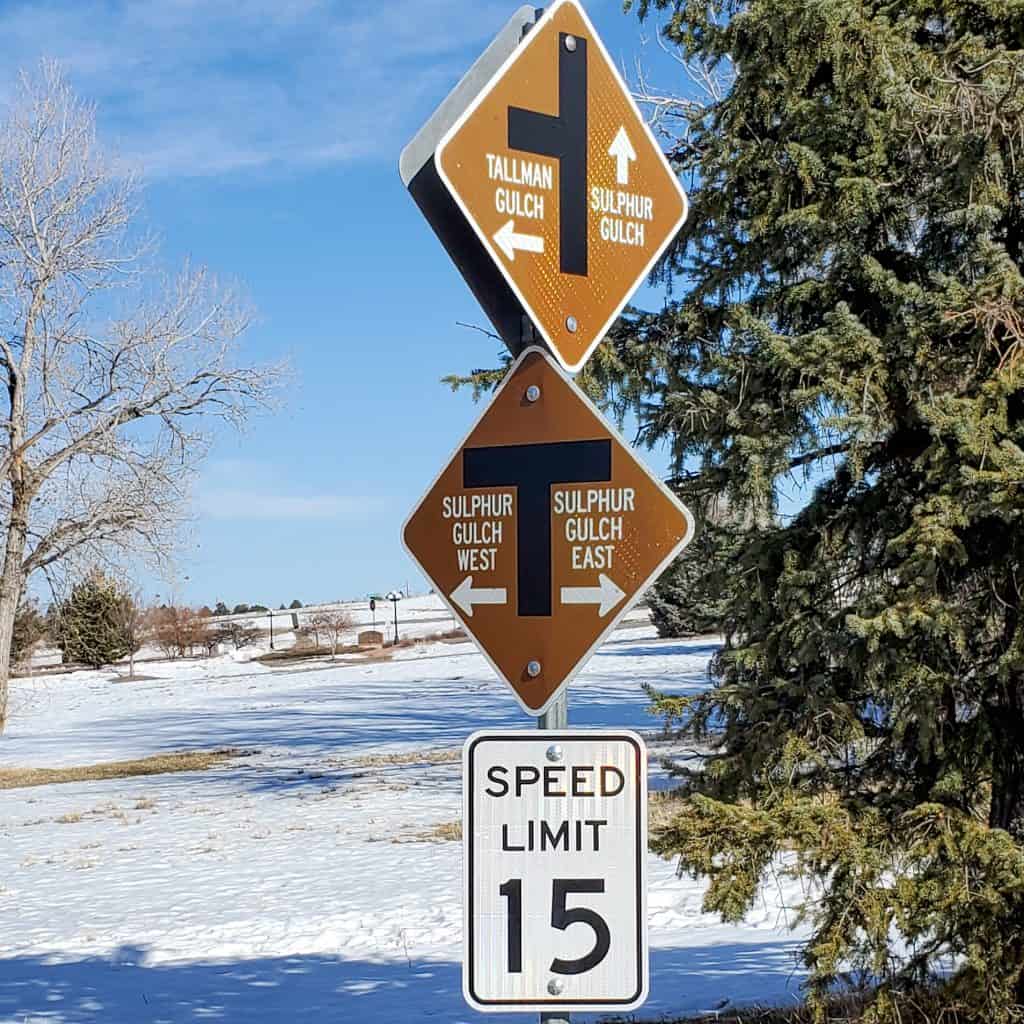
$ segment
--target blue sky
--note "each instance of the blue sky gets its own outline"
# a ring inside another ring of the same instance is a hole
[[[456,321],[485,324],[484,317],[400,182],[397,169],[399,151],[518,5],[512,0],[335,0],[140,0],[134,3],[97,0],[6,0],[0,7],[0,35],[23,68],[45,56],[58,58],[79,94],[95,102],[103,144],[144,173],[144,223],[162,239],[162,260],[172,267],[189,258],[243,282],[259,315],[244,344],[253,362],[289,357],[296,375],[283,411],[255,422],[243,436],[221,435],[196,487],[194,530],[181,559],[175,594],[194,603],[315,601],[425,584],[401,548],[398,531],[405,517],[480,410],[466,394],[453,395],[438,382],[442,374],[493,364],[498,348],[480,334],[457,327]],[[656,85],[680,91],[683,77],[618,0],[590,0],[586,7],[613,57],[631,69],[638,55],[651,70]],[[0,101],[13,83],[14,65],[0,80]],[[146,580],[150,592],[169,593],[169,584]],[[666,459],[655,452],[643,456],[660,471]]]

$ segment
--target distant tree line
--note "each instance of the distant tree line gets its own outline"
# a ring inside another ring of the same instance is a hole
[[[47,642],[60,650],[63,663],[97,668],[129,659],[129,678],[135,677],[135,655],[147,645],[170,659],[213,655],[223,647],[238,650],[254,645],[268,636],[268,632],[249,621],[218,622],[216,616],[269,612],[265,605],[237,604],[232,610],[219,601],[213,610],[205,606],[197,609],[175,604],[146,605],[137,589],[96,567],[74,582],[66,596],[55,600],[44,613],[34,598],[23,599],[16,615],[12,643],[12,663],[21,669],[30,664],[33,654]],[[324,647],[335,657],[345,633],[354,627],[351,618],[343,610],[328,610],[309,614],[296,632],[298,644],[315,652]],[[302,609],[302,602],[293,600],[291,610]]]
[[[270,608],[264,605],[240,603],[230,608],[222,601],[218,601],[210,614],[220,616],[253,613],[270,613]],[[296,599],[287,607],[282,603],[277,610],[295,610],[300,609],[304,606],[300,600]]]

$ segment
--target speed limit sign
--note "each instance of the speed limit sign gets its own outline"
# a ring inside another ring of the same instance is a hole
[[[478,1010],[628,1011],[645,1002],[648,985],[646,918],[646,749],[640,737],[628,731],[483,731],[470,736],[464,748],[465,937],[463,987],[466,1000]]]

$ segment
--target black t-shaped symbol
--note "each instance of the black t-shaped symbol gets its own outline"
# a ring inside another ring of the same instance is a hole
[[[612,467],[611,441],[606,439],[463,449],[463,486],[468,489],[477,488],[512,487],[517,489],[517,572],[518,616],[551,616],[552,591],[551,489],[553,485],[610,482]]]
[[[559,160],[560,240],[560,268],[562,273],[588,276],[587,201],[587,161],[588,122],[587,85],[587,39],[560,32],[558,43],[559,69],[559,115],[553,116],[515,107],[508,108],[508,144],[510,148]],[[569,39],[574,40],[571,50],[567,44]]]

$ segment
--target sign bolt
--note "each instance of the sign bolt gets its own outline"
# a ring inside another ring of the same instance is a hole
[[[547,759],[552,762],[557,762],[562,760],[563,754],[563,748],[558,744],[554,744],[547,749],[546,754]]]
[[[573,316],[568,316],[565,322],[567,330],[571,333],[575,333],[578,328],[578,324],[577,319]]]
[[[560,995],[564,989],[564,983],[559,979],[552,979],[548,982],[547,989],[550,995],[556,996]]]
[[[526,397],[529,402],[532,403],[536,402],[541,397],[541,390],[539,386],[535,385],[530,385],[526,391]]]
[[[575,52],[577,48],[577,40],[575,36],[570,34],[565,37],[564,44],[567,51],[571,52]]]
[[[541,663],[536,660],[531,660],[527,666],[527,673],[531,678],[535,678],[540,675],[542,668]]]

